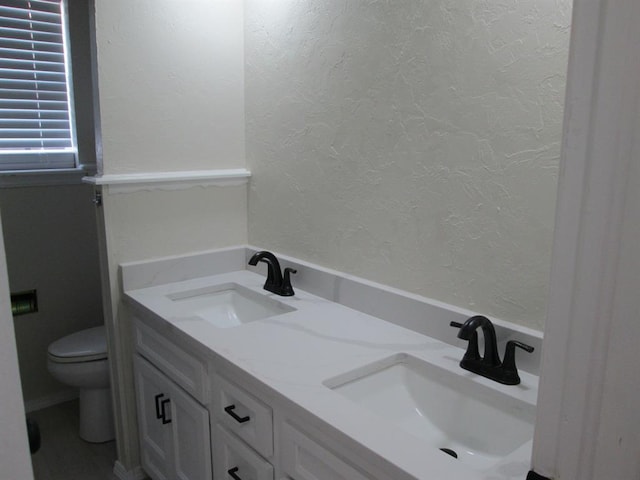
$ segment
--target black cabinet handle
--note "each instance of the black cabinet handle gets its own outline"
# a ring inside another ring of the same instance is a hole
[[[171,418],[166,418],[166,413],[165,409],[166,405],[170,402],[169,398],[165,399],[160,402],[161,409],[161,412],[162,424],[167,424],[172,422]]]
[[[226,472],[235,480],[243,480],[235,473],[240,469],[237,467],[235,467],[231,469]]]
[[[162,416],[160,409],[160,404],[159,402],[162,397],[164,397],[164,394],[160,393],[160,394],[155,395],[154,400],[155,398],[155,404],[156,418],[161,420]]]
[[[249,421],[251,417],[247,416],[241,417],[237,415],[234,411],[235,407],[236,409],[235,403],[224,408],[224,411],[239,423],[244,423]]]

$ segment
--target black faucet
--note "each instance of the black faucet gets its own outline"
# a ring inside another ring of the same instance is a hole
[[[466,353],[460,363],[461,368],[506,385],[516,385],[520,383],[520,378],[515,363],[515,347],[521,348],[530,353],[534,351],[533,347],[517,341],[509,341],[506,346],[504,359],[501,363],[498,353],[496,335],[494,326],[488,318],[479,315],[471,317],[463,324],[456,322],[449,323],[453,327],[459,328],[458,337],[469,342]],[[478,327],[482,328],[484,340],[484,353],[482,358],[479,353],[477,331]]]
[[[290,275],[298,272],[294,269],[290,268],[285,268],[283,276],[279,262],[273,253],[266,251],[261,251],[254,254],[249,261],[249,265],[256,266],[258,262],[263,262],[267,264],[268,268],[267,278],[264,285],[264,289],[281,296],[293,296],[295,292],[292,287],[290,279]]]

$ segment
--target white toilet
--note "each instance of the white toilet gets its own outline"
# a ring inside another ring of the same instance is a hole
[[[62,338],[50,344],[48,348],[48,369],[52,376],[62,383],[79,388],[80,429],[79,434],[81,438],[89,442],[98,443],[114,440],[114,427],[107,356],[106,336],[104,325],[77,332]]]

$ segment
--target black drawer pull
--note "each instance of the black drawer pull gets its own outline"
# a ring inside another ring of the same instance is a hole
[[[160,394],[155,395],[154,400],[155,398],[155,406],[156,418],[161,420],[162,416],[160,409],[160,405],[159,401],[163,396],[164,398],[164,394],[160,393]]]
[[[161,412],[162,424],[167,424],[172,422],[171,418],[166,418],[166,413],[165,409],[166,405],[170,402],[169,398],[166,399],[161,401],[160,404],[161,408]]]
[[[226,472],[235,480],[243,480],[235,473],[240,469],[237,467],[235,467],[231,469]]]
[[[234,411],[235,407],[236,408],[235,404],[228,406],[224,408],[224,411],[239,423],[244,423],[249,421],[251,417],[247,416],[241,417],[237,415]]]

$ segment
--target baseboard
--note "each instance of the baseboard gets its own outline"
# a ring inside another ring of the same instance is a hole
[[[78,393],[77,389],[66,389],[46,396],[31,400],[25,401],[25,412],[29,413],[72,400],[78,397]]]
[[[140,466],[138,466],[128,471],[119,461],[115,461],[113,472],[117,479],[122,480],[143,480],[148,478],[148,477]]]

